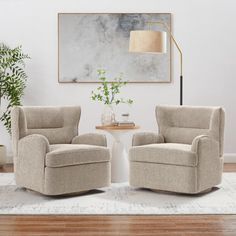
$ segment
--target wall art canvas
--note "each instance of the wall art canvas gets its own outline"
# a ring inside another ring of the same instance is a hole
[[[171,13],[79,13],[58,13],[58,48],[59,52],[58,61],[58,80],[62,83],[85,83],[98,82],[97,69],[105,69],[109,78],[113,79],[122,72],[124,80],[131,82],[171,82],[171,63],[170,40],[168,36],[167,49],[167,54],[151,54],[131,53],[128,51],[129,47],[129,41],[130,31],[137,30],[148,29],[147,21],[159,21],[164,22],[171,28]],[[163,25],[154,25],[151,30],[161,30],[166,31]]]

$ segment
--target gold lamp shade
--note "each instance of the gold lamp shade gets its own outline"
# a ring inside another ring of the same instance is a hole
[[[166,53],[167,49],[166,48],[167,35],[166,32],[162,31],[141,30],[140,30],[136,31],[131,31],[130,33],[129,50],[130,52],[145,53]]]

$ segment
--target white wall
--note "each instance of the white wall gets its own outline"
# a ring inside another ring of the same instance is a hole
[[[32,58],[27,64],[27,72],[29,77],[24,99],[24,105],[63,105],[80,104],[82,108],[82,118],[80,124],[80,133],[94,131],[94,126],[99,123],[100,119],[101,106],[90,101],[90,93],[97,85],[85,84],[58,84],[57,79],[57,12],[63,12],[152,12],[172,12],[172,30],[183,50],[184,56],[184,74],[185,78],[184,91],[184,103],[191,105],[215,105],[225,107],[226,113],[225,153],[236,153],[236,59],[236,29],[234,25],[236,21],[236,2],[232,0],[141,0],[69,0],[43,0],[39,1],[25,0],[0,0],[0,40],[11,46],[23,45],[24,52],[29,53]],[[167,84],[129,84],[123,93],[135,100],[132,110],[133,117],[137,124],[140,124],[143,130],[156,130],[156,124],[154,114],[155,104],[178,104],[179,100],[179,65],[176,51],[174,50],[173,83]],[[10,140],[1,124],[0,129],[0,142],[10,147]]]

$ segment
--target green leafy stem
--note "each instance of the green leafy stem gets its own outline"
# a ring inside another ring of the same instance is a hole
[[[94,91],[92,91],[92,97],[91,97],[93,101],[98,101],[108,105],[116,104],[117,105],[121,103],[132,104],[133,102],[133,100],[129,99],[117,98],[117,95],[120,94],[120,89],[128,83],[122,79],[122,73],[119,77],[115,78],[113,82],[108,82],[108,80],[106,76],[106,71],[102,69],[98,69],[100,70],[97,70],[98,74],[98,79],[101,83],[101,85]]]
[[[23,53],[21,46],[12,49],[1,42],[0,47],[0,107],[3,99],[7,101],[7,105],[6,109],[3,113],[0,118],[7,130],[10,135],[11,133],[11,109],[13,106],[17,106],[21,105],[21,99],[24,93],[24,90],[26,86],[26,82],[27,76],[24,70],[25,64],[24,60],[30,58],[28,55]]]

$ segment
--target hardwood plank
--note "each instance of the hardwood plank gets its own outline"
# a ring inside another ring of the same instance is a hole
[[[0,235],[26,235],[32,233],[31,235],[78,235],[236,235],[236,216],[232,215],[206,216],[196,216],[190,215],[192,216],[0,216]]]
[[[225,163],[224,166],[224,172],[236,172],[236,163]]]
[[[0,166],[0,173],[4,173],[13,172],[13,164],[6,164],[2,166]]]

